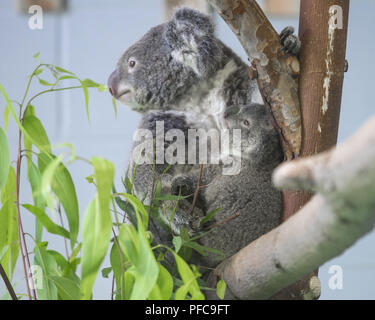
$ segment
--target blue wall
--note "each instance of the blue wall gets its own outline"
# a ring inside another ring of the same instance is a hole
[[[151,27],[161,22],[163,18],[162,0],[142,0],[134,1],[112,0],[69,0],[69,10],[60,16],[44,14],[44,30],[29,30],[28,25],[29,16],[16,13],[12,0],[1,0],[0,5],[0,82],[5,88],[12,99],[20,100],[27,82],[26,75],[31,73],[36,64],[32,56],[37,52],[41,52],[41,59],[45,62],[56,64],[73,71],[83,78],[90,78],[104,84],[122,52]],[[88,159],[94,155],[102,156],[112,161],[117,168],[116,181],[120,186],[120,177],[124,174],[133,134],[140,116],[120,104],[116,120],[109,94],[92,91],[90,95],[90,105],[91,123],[89,124],[86,117],[82,91],[72,92],[46,95],[35,101],[38,115],[44,124],[53,144],[64,142],[73,142],[79,155]],[[366,121],[375,111],[371,96],[375,66],[372,60],[375,50],[375,42],[368,39],[368,33],[375,32],[375,2],[371,0],[352,1],[350,16],[347,58],[350,66],[345,78],[339,137],[340,142],[348,137]],[[320,270],[320,278],[322,282],[322,299],[375,299],[375,233],[372,233],[361,240],[339,257],[325,264]],[[92,173],[90,168],[82,162],[71,164],[70,169],[79,194],[81,216],[89,201],[93,198],[95,190],[87,184],[85,177]],[[246,57],[240,45],[225,23],[216,17],[219,37],[246,60]],[[342,290],[332,290],[328,288],[328,267],[335,264],[341,265],[344,272],[344,286]],[[103,279],[100,274],[94,289],[94,299],[108,299],[110,296],[111,280]],[[298,28],[297,19],[271,19],[279,32],[285,25],[293,25]],[[24,291],[22,266],[19,262],[16,270],[15,281],[19,292]],[[49,247],[64,251],[64,246],[60,239],[48,235]],[[10,125],[8,136],[11,148],[15,151],[16,141],[16,129],[14,125]],[[33,220],[25,211],[23,219],[26,230],[33,233]],[[23,182],[21,191],[24,196],[23,202],[30,202],[30,191],[27,184]],[[4,293],[3,283],[0,281],[0,296]],[[0,101],[0,112],[2,112],[4,103]],[[110,265],[107,259],[103,267]],[[38,86],[34,86],[32,90],[39,90]],[[11,159],[15,159],[14,151]]]

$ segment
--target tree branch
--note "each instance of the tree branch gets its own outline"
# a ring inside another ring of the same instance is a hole
[[[299,188],[318,192],[306,206],[278,227],[255,241],[221,264],[212,275],[210,281],[213,286],[219,277],[224,279],[232,296],[241,299],[265,299],[298,280],[324,263],[342,253],[359,239],[373,229],[375,222],[375,116],[348,141],[336,148],[321,154],[309,158],[297,160],[283,164],[274,173],[274,183],[279,187],[294,189]],[[312,277],[310,284],[314,285]]]
[[[288,55],[282,50],[279,36],[255,0],[210,0],[210,2],[220,15],[227,23],[240,41],[247,54],[249,59],[256,70],[259,89],[270,112],[274,121],[274,125],[280,137],[286,159],[290,160],[299,155],[301,144],[301,126],[300,107],[298,95],[298,81],[296,76],[299,72],[299,63],[296,57]]]
[[[12,285],[8,278],[6,273],[1,264],[0,265],[0,275],[2,278],[12,299],[13,300],[18,300],[18,299],[15,293]]]

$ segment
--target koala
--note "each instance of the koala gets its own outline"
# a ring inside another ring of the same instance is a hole
[[[213,227],[210,232],[199,240],[202,245],[219,250],[228,257],[237,252],[248,244],[277,226],[281,223],[282,211],[282,193],[273,187],[271,178],[273,170],[278,166],[283,159],[283,154],[278,136],[270,122],[268,112],[263,104],[253,104],[249,106],[237,106],[227,109],[225,117],[229,130],[236,129],[241,129],[241,155],[233,154],[234,157],[241,157],[241,167],[239,173],[235,175],[224,175],[217,171],[215,176],[209,178],[208,186],[204,188],[201,197],[203,201],[202,211],[208,213],[220,207],[220,210],[209,222]],[[223,258],[211,253],[206,256],[195,256],[195,263],[209,267],[215,267]]]
[[[117,63],[117,67],[108,80],[109,91],[119,101],[129,106],[136,111],[143,114],[151,110],[158,110],[162,111],[171,110],[189,112],[189,117],[200,122],[204,120],[208,126],[220,129],[223,125],[221,120],[226,108],[235,105],[244,105],[252,103],[264,103],[255,80],[248,77],[248,66],[228,47],[215,36],[215,29],[210,17],[196,10],[186,7],[182,7],[176,11],[172,19],[151,29],[138,41],[126,50]],[[298,54],[301,42],[293,35],[294,29],[288,26],[281,32],[280,40],[286,53]]]
[[[153,194],[157,181],[160,181],[161,189],[161,194],[171,194],[171,187],[175,176],[186,174],[199,171],[199,164],[188,164],[188,153],[191,142],[188,138],[188,130],[193,127],[200,128],[197,122],[191,123],[184,113],[175,111],[149,111],[142,118],[138,129],[144,138],[137,137],[138,131],[136,132],[130,161],[128,171],[129,178],[133,181],[134,191],[138,198],[143,200],[146,205],[151,205]],[[178,234],[183,226],[190,233],[197,231],[200,219],[204,217],[203,211],[197,207],[192,210],[192,203],[191,201],[194,190],[189,191],[185,189],[180,193],[191,199],[169,200],[162,201],[162,218],[165,224],[170,226],[172,230],[164,230],[154,223],[150,226],[155,234],[157,242],[161,243],[168,244],[171,239],[171,232]],[[183,150],[182,158],[175,157],[174,153],[178,148]],[[156,153],[162,151],[163,161],[159,162]],[[157,144],[158,135],[161,135],[162,140],[159,146]],[[174,211],[174,218],[170,225],[168,220],[171,216]],[[175,139],[176,130],[183,139]],[[147,146],[150,151],[147,156],[145,150]],[[186,183],[185,186],[189,186],[193,189],[193,185]],[[173,162],[168,161],[167,155]],[[157,132],[162,128],[163,132]],[[180,192],[174,192],[176,196]],[[199,163],[196,159],[195,163]]]
[[[143,114],[151,110],[167,111],[171,110],[187,112],[191,122],[204,122],[206,128],[214,128],[221,129],[223,125],[222,117],[227,107],[240,104],[244,105],[253,102],[263,103],[258,89],[256,80],[249,79],[247,65],[229,48],[225,45],[215,36],[213,24],[208,16],[190,8],[184,7],[176,11],[171,21],[158,25],[145,34],[140,40],[126,50],[118,62],[116,70],[109,76],[108,85],[111,94],[119,101],[129,106],[134,110]]]
[[[214,25],[208,16],[190,8],[183,7],[177,10],[172,19],[151,29],[138,41],[126,50],[119,60],[116,68],[108,79],[109,91],[115,98],[143,115],[139,128],[154,131],[156,122],[164,118],[166,127],[181,129],[184,133],[188,128],[223,129],[244,129],[241,138],[242,145],[240,174],[232,176],[222,176],[223,163],[204,165],[201,183],[209,186],[201,190],[197,206],[190,215],[191,198],[181,200],[173,222],[173,230],[178,233],[179,228],[186,225],[196,228],[196,222],[212,209],[223,208],[214,218],[214,223],[240,212],[240,216],[214,228],[201,240],[203,244],[217,248],[229,256],[262,234],[279,224],[282,209],[280,193],[272,188],[271,181],[271,173],[274,167],[282,161],[282,153],[275,130],[266,122],[263,101],[255,79],[249,78],[247,65],[228,47],[216,37]],[[129,165],[128,175],[135,173],[134,182],[137,193],[146,204],[150,204],[153,178],[161,179],[162,193],[181,193],[189,195],[196,186],[200,165],[174,164],[170,166],[166,164],[146,165],[137,165],[134,156]],[[297,54],[300,46],[299,40],[294,36],[292,28],[286,28],[281,34],[280,40],[286,53]],[[202,264],[212,266],[218,262],[215,257],[209,256],[202,259]],[[175,202],[166,203],[166,215],[172,211]],[[160,152],[165,153],[170,144],[166,143]],[[140,145],[137,141],[133,147],[133,152]]]

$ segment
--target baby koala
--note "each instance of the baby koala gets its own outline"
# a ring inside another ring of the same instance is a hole
[[[187,113],[175,111],[149,111],[142,118],[139,126],[134,136],[134,141],[128,168],[128,177],[133,183],[134,193],[146,205],[152,204],[157,183],[161,186],[160,194],[165,195],[172,194],[171,189],[172,182],[175,176],[182,175],[199,170],[199,164],[189,164],[187,160],[189,147],[188,130],[192,127],[198,128],[202,126],[197,122],[191,123]],[[181,199],[179,201],[173,200],[166,200],[160,201],[161,218],[165,225],[169,226],[172,230],[164,230],[159,224],[151,222],[150,227],[157,242],[167,244],[171,239],[171,232],[178,235],[182,227],[189,231],[194,232],[193,229],[197,229],[197,225],[204,215],[201,209],[197,207],[192,210],[191,200]],[[182,193],[185,195],[188,191],[183,188]],[[173,219],[170,224],[169,219],[173,215]],[[178,156],[176,150],[181,154]]]
[[[206,214],[220,208],[210,221],[208,226],[209,232],[199,240],[202,245],[219,250],[227,257],[231,256],[256,239],[279,225],[281,221],[282,211],[282,193],[273,187],[271,178],[273,170],[283,161],[283,154],[276,131],[271,124],[265,106],[260,104],[252,104],[245,106],[235,106],[228,108],[224,116],[224,120],[231,133],[236,129],[241,129],[241,152],[231,153],[231,157],[239,157],[240,167],[239,172],[234,175],[224,175],[222,171],[223,165],[211,165],[203,170],[203,184],[209,184],[200,190],[200,200],[198,204]],[[223,257],[215,254],[210,254],[203,256],[195,254],[192,259],[193,263],[207,267],[213,267],[222,261]],[[175,177],[172,183],[172,189],[178,190],[178,186],[181,181],[195,184],[194,186],[183,186],[187,190],[195,189],[197,180],[197,172],[192,171],[188,175]],[[204,225],[202,231],[206,230]]]

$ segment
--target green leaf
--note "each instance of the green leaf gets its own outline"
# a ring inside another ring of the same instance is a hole
[[[205,299],[203,294],[200,290],[194,274],[187,263],[177,254],[173,252],[176,262],[179,273],[185,285],[187,286],[186,289],[190,294],[193,300],[201,300]]]
[[[41,192],[42,196],[46,199],[47,206],[48,205],[51,212],[54,212],[54,200],[51,193],[51,186],[56,172],[62,160],[63,156],[64,155],[61,155],[57,158],[53,159],[48,165],[42,173],[41,188]]]
[[[43,210],[36,206],[29,205],[24,203],[23,207],[25,208],[34,215],[39,220],[49,233],[50,233],[62,236],[69,239],[70,235],[68,231],[62,227],[54,223]]]
[[[134,267],[130,267],[124,274],[123,287],[124,294],[124,298],[122,299],[128,300],[132,299],[131,297],[133,288],[134,288],[135,279],[134,272]]]
[[[226,284],[224,280],[222,279],[218,281],[216,291],[217,296],[222,300],[224,299],[226,288]]]
[[[40,52],[36,52],[38,53],[34,54],[33,58],[36,58],[34,59],[39,58],[40,54]]]
[[[40,209],[44,209],[46,204],[46,202],[41,192],[41,184],[42,186],[41,179],[42,181],[41,175],[39,170],[32,161],[28,161],[28,180],[29,180],[32,191],[32,195],[35,206],[39,207]],[[36,241],[39,242],[43,239],[42,238],[43,225],[37,218],[35,226],[36,232]]]
[[[28,167],[28,179],[30,183],[32,191],[32,195],[34,202],[34,204],[40,208],[44,208],[44,207],[46,203],[41,193],[41,189],[42,177],[40,172],[33,162],[30,162],[30,163]]]
[[[0,156],[0,191],[5,185],[8,177],[10,160],[9,149],[9,147],[7,139],[5,134],[1,127],[0,128],[0,151],[1,149]]]
[[[157,281],[153,289],[150,293],[148,299],[153,300],[169,300],[172,294],[173,290],[173,279],[169,272],[160,264],[159,265],[159,273]]]
[[[46,80],[39,78],[38,79],[40,84],[46,86],[54,86],[55,84],[56,83],[51,83],[46,81]]]
[[[88,183],[93,184],[94,182],[94,175],[90,175],[85,178],[88,182]]]
[[[83,82],[82,83],[87,87],[94,87],[96,88],[101,86],[100,84],[90,79],[85,79],[81,81]]]
[[[13,119],[14,120],[18,127],[22,132],[34,145],[38,146],[38,143],[32,138],[28,132],[23,126],[18,118],[18,117],[13,107],[12,103],[7,94],[5,90],[0,83],[0,91],[6,103],[6,105]],[[25,113],[26,113],[29,108],[29,106],[28,106]]]
[[[178,252],[180,249],[182,245],[183,240],[182,239],[180,236],[177,236],[173,237],[173,238],[172,242],[175,248],[176,253],[178,253]]]
[[[112,104],[114,109],[115,115],[116,120],[117,118],[117,107],[116,100],[113,96],[112,100]]]
[[[41,68],[39,68],[35,70],[33,74],[33,75],[37,76],[41,74],[43,71],[43,69]]]
[[[112,272],[112,267],[106,267],[105,269],[104,267],[101,271],[102,273],[102,277],[104,278],[108,278],[110,273]]]
[[[67,70],[57,66],[55,66],[55,69],[60,72],[63,73],[65,73],[70,74],[75,76],[74,73],[71,72]]]
[[[60,158],[42,153],[38,155],[38,165],[39,169],[42,174],[42,193],[44,188],[48,188],[48,183],[51,182],[52,191],[55,193],[62,205],[66,214],[69,226],[71,245],[72,249],[76,242],[79,228],[79,215],[78,202],[74,185],[70,173],[64,165],[58,161]]]
[[[49,254],[53,257],[61,271],[63,271],[68,268],[69,268],[69,264],[68,262],[63,255],[56,251],[52,250],[47,250],[48,254]]]
[[[196,242],[190,241],[184,242],[183,246],[189,247],[193,249],[202,255],[205,256],[207,255],[207,252],[210,252],[220,256],[223,258],[225,258],[225,254],[220,251],[216,249],[204,246],[201,245]]]
[[[88,120],[90,121],[89,110],[89,95],[87,87],[83,81],[77,78],[77,80],[79,80],[81,84],[82,88],[84,92],[85,100],[85,107]]]
[[[34,249],[35,257],[34,261],[35,265],[40,266],[41,270],[37,269],[34,270],[33,275],[34,283],[37,290],[38,295],[38,299],[43,300],[57,300],[57,290],[55,285],[50,279],[54,276],[59,276],[58,271],[57,264],[52,255],[48,253],[42,243],[38,243]]]
[[[215,215],[222,209],[220,208],[216,208],[218,209],[213,210],[210,212],[201,220],[200,224],[201,226],[210,221],[213,217]]]
[[[102,84],[97,87],[97,88],[99,92],[104,92],[108,91],[108,86],[104,84]]]
[[[107,210],[101,212],[101,206],[98,195],[89,205],[84,215],[82,231],[82,265],[81,288],[82,299],[91,299],[91,291],[101,264],[107,252],[110,241],[112,222],[109,210],[109,203]]]
[[[0,212],[0,250],[7,246],[8,248],[0,261],[9,278],[12,278],[19,253],[18,230],[17,209],[15,204],[16,200],[16,176],[15,171],[12,166],[8,166],[8,177],[6,183],[1,192],[1,198],[2,206]]]
[[[37,142],[37,145],[36,145],[41,152],[51,153],[51,145],[45,130],[42,124],[39,119],[35,116],[30,115],[26,117],[25,116],[23,123],[24,128],[25,128],[33,140]]]
[[[125,295],[124,288],[125,290],[125,286],[123,283],[124,269],[121,263],[121,257],[119,249],[117,244],[115,240],[112,246],[110,254],[110,261],[112,269],[114,273],[115,280],[116,286],[116,300],[123,299],[124,299]]]
[[[8,127],[9,119],[10,112],[8,107],[6,105],[3,113],[4,121],[4,131],[6,132]]]
[[[136,213],[140,213],[142,218],[143,226],[143,227],[146,231],[148,227],[148,213],[146,210],[144,205],[134,196],[130,194],[124,193],[119,193],[116,195],[120,195],[126,198],[126,199],[132,206],[135,209]]]
[[[49,276],[48,278],[53,281],[54,285],[56,286],[58,295],[61,299],[66,300],[79,300],[80,298],[80,289],[78,285],[73,281],[70,279],[65,277]]]
[[[175,296],[175,300],[185,300],[187,295],[189,291],[189,288],[193,280],[192,280],[188,282],[179,287],[176,291]]]
[[[143,300],[147,298],[157,281],[159,272],[159,267],[147,238],[146,233],[139,214],[137,211],[138,232],[134,232],[134,227],[124,224],[119,227],[119,240],[121,248],[125,255],[129,258],[132,263],[134,268],[133,272],[134,278],[134,283],[130,298],[134,300]]]
[[[94,168],[95,179],[97,184],[97,187],[99,203],[101,213],[105,219],[103,219],[103,222],[108,222],[108,218],[110,218],[110,206],[112,195],[112,189],[115,170],[112,163],[104,159],[98,157],[94,157],[90,160]]]

